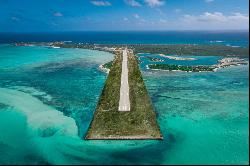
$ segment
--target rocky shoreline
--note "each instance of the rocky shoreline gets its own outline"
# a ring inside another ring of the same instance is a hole
[[[109,74],[110,70],[109,68],[105,68],[104,65],[106,64],[103,64],[99,66],[99,69],[104,72],[108,74]]]

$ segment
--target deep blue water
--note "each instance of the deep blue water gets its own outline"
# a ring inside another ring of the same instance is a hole
[[[134,32],[129,32],[68,32],[34,33],[0,33],[0,43],[4,43],[21,42],[21,41],[28,42],[37,42],[60,41],[67,41],[88,43],[123,44],[221,44],[235,46],[242,46],[247,47],[249,44],[249,32],[245,31],[190,31],[162,31],[156,32],[152,31],[138,32]]]

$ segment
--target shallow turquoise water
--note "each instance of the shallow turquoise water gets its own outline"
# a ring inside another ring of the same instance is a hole
[[[203,65],[207,66],[210,65],[214,65],[218,63],[218,60],[222,59],[224,57],[218,56],[183,56],[186,58],[193,58],[193,60],[178,60],[170,59],[166,57],[163,57],[158,54],[157,54],[142,53],[137,55],[141,61],[140,66],[142,69],[146,69],[146,66],[150,64],[170,64],[175,65],[192,66]],[[157,58],[162,60],[162,62],[158,62],[152,61],[147,57]],[[170,56],[179,57],[179,56],[174,55],[170,55]]]
[[[164,141],[85,141],[81,139],[85,134],[93,115],[94,110],[106,78],[106,74],[98,70],[98,66],[113,59],[113,55],[108,53],[90,50],[68,49],[50,49],[43,47],[16,47],[8,45],[0,45],[0,164],[244,164],[249,163],[249,134],[248,130],[249,118],[249,97],[248,66],[231,67],[212,73],[155,72],[143,70],[144,79],[157,112],[159,123],[164,136]]]
[[[168,159],[163,163],[180,164],[201,164],[199,163],[213,164],[217,163],[222,164],[227,164],[248,163],[249,159],[248,157],[249,151],[248,145],[249,137],[248,127],[249,121],[249,97],[248,66],[240,66],[223,69],[215,73],[207,73],[159,72],[145,72],[145,80],[159,116],[159,121],[162,128],[165,127],[167,132],[172,135],[175,141],[175,146],[169,153]]]

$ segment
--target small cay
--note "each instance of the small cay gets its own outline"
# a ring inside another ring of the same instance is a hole
[[[202,72],[209,71],[214,71],[215,67],[203,66],[185,66],[177,65],[161,64],[151,64],[146,67],[153,70],[163,70],[174,71],[178,71],[195,72],[200,72],[204,71]]]
[[[151,64],[147,65],[147,69],[156,70],[176,71],[194,72],[213,72],[218,70],[216,69],[223,68],[231,66],[244,65],[248,65],[249,63],[247,60],[238,58],[224,58],[220,60],[219,59],[219,63],[215,65],[207,66],[203,65],[197,66],[187,66],[168,64]]]

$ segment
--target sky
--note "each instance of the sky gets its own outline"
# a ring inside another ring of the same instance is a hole
[[[62,31],[146,31],[150,30],[154,31],[181,30],[249,30],[249,0],[0,0],[0,32],[39,32]]]

